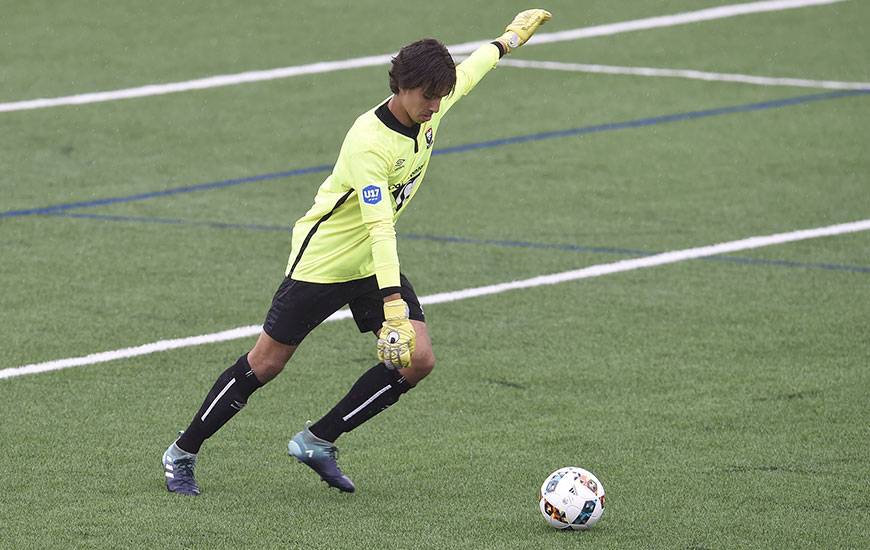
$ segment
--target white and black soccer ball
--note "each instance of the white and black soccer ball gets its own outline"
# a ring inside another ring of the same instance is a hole
[[[539,504],[541,513],[551,526],[558,529],[586,530],[592,527],[602,516],[605,506],[605,493],[602,483],[590,472],[580,467],[564,467],[550,474],[543,483],[540,492]]]

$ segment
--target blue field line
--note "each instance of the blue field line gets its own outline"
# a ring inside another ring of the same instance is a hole
[[[533,134],[469,144],[441,149],[434,154],[447,154],[514,144],[625,129],[645,127],[660,124],[724,115],[765,110],[796,105],[818,101],[870,94],[870,90],[847,90],[814,94],[740,105],[659,116],[614,123]]]
[[[636,249],[590,246],[554,243],[542,243],[522,241],[484,239],[478,239],[449,236],[442,236],[401,233],[401,239],[433,241],[438,242],[464,244],[487,245],[502,247],[545,249],[589,253],[640,256],[654,255],[658,253]]]
[[[178,225],[206,227],[220,229],[240,229],[271,232],[280,231],[290,233],[293,224],[282,225],[248,224],[209,221],[189,220],[170,218],[138,216],[114,215],[73,212],[50,212],[43,215],[59,217],[121,222],[146,223],[164,225]]]
[[[7,211],[0,213],[0,218],[36,215],[47,215],[75,209],[110,205],[120,203],[132,202],[154,198],[223,188],[244,184],[314,173],[330,171],[334,165],[322,165],[286,171],[191,185],[159,191],[149,192],[119,197],[114,197],[54,205],[52,206],[29,209]]]
[[[539,133],[449,147],[434,151],[432,155],[441,155],[459,153],[520,143],[547,140],[623,129],[638,128],[667,123],[724,115],[772,109],[820,101],[870,94],[870,90],[847,90],[813,94],[713,109],[701,110],[563,130]],[[0,212],[0,219],[26,216],[51,214],[76,209],[131,202],[180,194],[224,188],[244,184],[314,173],[327,172],[331,171],[333,165],[320,165],[300,169],[211,182],[131,195],[60,204],[44,207]]]
[[[870,273],[870,267],[844,264],[822,263],[807,263],[784,260],[774,260],[726,256],[713,256],[701,259],[713,261],[721,261],[744,264],[776,266],[794,268],[805,268],[852,272],[859,273]]]
[[[516,248],[554,250],[585,253],[619,255],[636,257],[657,255],[661,252],[627,248],[592,246],[556,243],[544,243],[525,241],[486,239],[406,233],[401,233],[400,238],[404,240],[410,240]],[[87,213],[59,212],[51,216],[118,222],[144,223],[206,227],[220,229],[238,229],[290,233],[292,224],[282,225],[236,223],[160,218],[136,216],[108,215]],[[870,273],[870,267],[844,264],[799,262],[787,260],[773,260],[722,255],[700,258],[698,260],[727,262],[751,265],[761,265],[809,269],[816,269],[862,273]]]

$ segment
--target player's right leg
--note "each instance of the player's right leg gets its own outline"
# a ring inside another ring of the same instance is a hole
[[[167,489],[171,492],[192,496],[198,495],[200,491],[194,476],[197,455],[203,442],[216,432],[246,404],[248,399],[263,383],[257,379],[248,362],[246,353],[220,375],[215,382],[188,426],[177,440],[170,445],[164,453],[162,461]]]
[[[194,474],[197,454],[205,440],[215,433],[246,405],[251,394],[277,375],[289,360],[296,348],[276,341],[263,332],[252,350],[239,358],[236,363],[221,374],[214,384],[188,426],[181,435],[165,452],[162,460],[167,489],[171,492],[193,496],[200,493]]]
[[[288,277],[281,284],[275,294],[258,341],[252,350],[239,358],[236,363],[219,376],[188,426],[177,440],[170,445],[162,457],[168,491],[189,495],[200,494],[194,475],[194,468],[201,445],[244,407],[251,394],[278,374],[284,367],[308,332],[345,303],[344,298],[323,290],[327,286],[299,282]]]

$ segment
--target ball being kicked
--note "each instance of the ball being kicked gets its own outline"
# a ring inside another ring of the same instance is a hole
[[[586,530],[592,527],[602,516],[605,506],[605,493],[602,483],[590,472],[580,467],[564,467],[550,474],[542,485],[540,492],[539,506],[542,514],[551,526],[558,529]]]

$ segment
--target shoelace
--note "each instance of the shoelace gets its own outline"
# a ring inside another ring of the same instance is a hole
[[[194,476],[195,459],[178,459],[173,462],[175,476],[175,480],[178,484],[190,489],[198,489]]]
[[[333,480],[342,478],[344,475],[337,463],[339,453],[337,446],[330,446],[326,448],[326,454],[333,459],[332,464],[323,464],[324,471],[320,471],[321,475],[324,479],[331,479]]]

